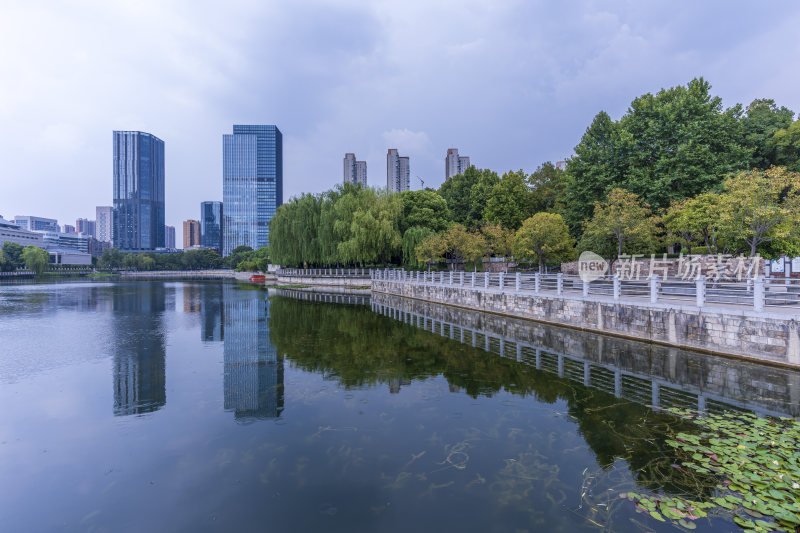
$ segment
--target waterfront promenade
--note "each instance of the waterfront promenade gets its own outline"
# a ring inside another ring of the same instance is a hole
[[[406,272],[399,270],[374,271],[372,282],[373,291],[544,322],[606,334],[659,343],[684,348],[800,367],[800,351],[798,287],[790,280],[757,278],[753,283],[725,283],[702,278],[688,282],[675,281],[663,282],[657,278],[626,282],[617,277],[585,283],[576,277],[522,273]]]

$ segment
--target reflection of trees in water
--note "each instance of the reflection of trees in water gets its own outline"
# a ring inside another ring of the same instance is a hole
[[[167,291],[162,283],[137,283],[115,287],[112,298],[115,324],[114,333],[113,377],[114,381],[114,416],[122,416],[152,412],[164,406],[166,402],[165,351],[165,337],[162,321],[162,314],[165,310]]]
[[[518,396],[531,396],[544,403],[566,402],[566,412],[560,413],[575,420],[580,434],[593,451],[601,468],[610,468],[617,459],[624,458],[639,482],[650,488],[682,492],[688,489],[682,472],[672,467],[675,452],[663,442],[672,431],[692,431],[690,426],[666,414],[540,370],[525,363],[502,357],[373,313],[369,308],[305,302],[276,296],[271,301],[270,339],[280,353],[285,355],[294,365],[307,371],[320,373],[348,388],[381,384],[395,390],[399,384],[441,375],[448,381],[451,391],[461,391],[474,398],[481,396],[490,397],[502,390]],[[533,455],[523,455],[506,465],[509,472],[530,467],[537,471],[537,476],[544,471]],[[513,489],[518,480],[507,487],[497,486],[498,490]]]

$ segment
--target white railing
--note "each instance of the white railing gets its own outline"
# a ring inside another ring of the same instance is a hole
[[[538,294],[607,297],[611,299],[654,303],[665,302],[702,307],[709,305],[739,306],[760,311],[770,308],[800,308],[800,280],[781,277],[766,278],[761,276],[745,281],[729,281],[699,276],[693,280],[671,279],[663,280],[657,275],[639,279],[622,279],[619,275],[609,276],[585,283],[578,276],[518,272],[514,273],[497,273],[446,271],[432,272],[386,269],[373,271],[371,275],[374,280],[429,286],[450,286],[496,292],[531,293]]]
[[[363,278],[367,279],[371,278],[372,269],[358,268],[313,268],[309,269],[283,268],[276,271],[277,276],[298,277],[325,277],[348,278]]]

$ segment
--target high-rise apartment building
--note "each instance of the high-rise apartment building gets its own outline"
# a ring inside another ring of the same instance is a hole
[[[96,221],[83,218],[76,219],[76,225],[75,225],[77,233],[82,233],[88,236],[95,237],[96,239]]]
[[[165,226],[165,248],[172,250],[176,249],[176,230],[174,226]]]
[[[357,161],[355,155],[352,153],[346,153],[343,161],[344,165],[344,169],[343,179],[344,183],[359,184],[366,187],[367,183],[367,166],[366,161]]]
[[[63,233],[66,234],[76,234],[76,227],[71,225],[65,224],[63,227]]]
[[[221,253],[223,248],[222,245],[222,229],[223,203],[218,201],[207,201],[201,203],[201,241],[203,247],[216,250]]]
[[[113,182],[114,186],[113,235],[114,247],[127,251],[151,250],[165,247],[165,197],[164,142],[150,133],[134,131],[113,131]]]
[[[62,230],[61,229],[56,219],[52,219],[34,216],[24,216],[16,215],[14,221],[14,223],[21,228],[30,231],[44,231],[58,233]]]
[[[201,226],[199,221],[195,220],[187,220],[183,222],[183,248],[187,249],[193,246],[199,246],[201,243]]]
[[[410,189],[410,174],[409,157],[405,156],[399,156],[397,149],[389,148],[387,154],[387,189],[391,192],[400,192]]]
[[[233,125],[233,134],[223,134],[223,255],[227,256],[238,246],[246,245],[256,249],[269,244],[269,223],[276,210],[282,203],[282,134],[275,125]]]
[[[449,179],[451,177],[459,174],[463,174],[470,165],[470,158],[467,156],[459,156],[458,149],[456,148],[448,148],[445,163],[446,170],[445,179]]]
[[[96,221],[95,238],[100,241],[105,242],[112,242],[113,214],[113,207],[109,206],[96,206]]]

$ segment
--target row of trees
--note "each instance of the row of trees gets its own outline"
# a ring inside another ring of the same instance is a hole
[[[279,208],[271,223],[272,260],[287,265],[325,265],[399,262],[410,265],[439,258],[474,261],[481,257],[508,255],[545,263],[589,248],[608,257],[618,254],[673,251],[775,255],[781,253],[800,254],[797,181],[800,168],[800,121],[794,121],[794,112],[765,99],[724,109],[720,98],[710,95],[710,85],[700,77],[687,84],[634,98],[628,111],[616,122],[603,111],[597,114],[562,171],[547,161],[528,176],[523,170],[503,173],[472,167],[446,181],[438,190],[408,191],[398,194],[346,185],[319,195],[306,194]],[[560,243],[550,243],[533,254],[534,245],[524,243],[535,227],[548,226],[549,235],[559,235]]]
[[[226,258],[221,257],[219,253],[214,250],[207,249],[191,250],[167,254],[158,254],[146,252],[134,253],[122,252],[114,248],[104,250],[97,263],[98,267],[105,270],[120,269],[129,269],[145,271],[154,270],[199,270],[225,268],[230,268],[242,271],[249,271],[266,270],[269,260],[268,249],[264,247],[254,251],[250,246],[239,246]]]
[[[48,252],[38,247],[30,245],[24,247],[19,244],[6,241],[0,249],[0,271],[5,272],[17,270],[22,268],[33,271],[37,274],[44,272],[49,267],[49,256]]]

